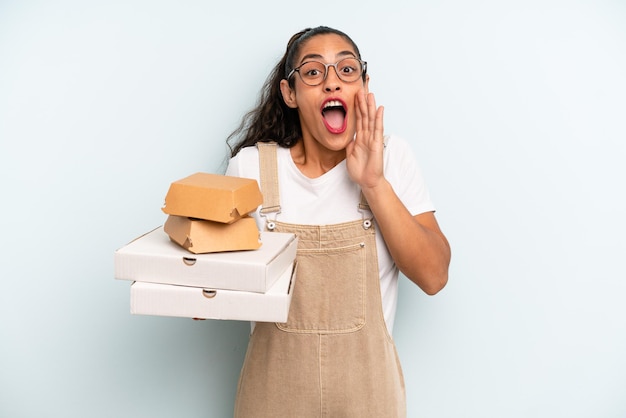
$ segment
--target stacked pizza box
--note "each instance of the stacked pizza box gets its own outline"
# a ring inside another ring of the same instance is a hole
[[[196,173],[171,184],[162,209],[168,216],[165,224],[139,237],[115,252],[115,278],[133,281],[131,288],[131,313],[151,315],[275,322],[286,322],[295,280],[297,237],[291,233],[260,232],[254,219],[248,215],[262,203],[262,196],[256,180],[206,173]]]

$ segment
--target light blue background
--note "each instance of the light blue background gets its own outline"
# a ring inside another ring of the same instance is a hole
[[[160,208],[170,182],[197,171],[221,172],[226,154],[224,140],[255,101],[258,90],[292,34],[304,27],[325,24],[344,30],[355,38],[369,64],[372,91],[386,108],[385,128],[410,140],[431,189],[440,222],[453,246],[449,286],[436,297],[427,297],[403,277],[395,335],[406,378],[409,416],[433,418],[626,417],[626,320],[624,159],[626,155],[626,4],[620,1],[463,1],[259,2],[147,1],[0,1],[0,156],[2,260],[0,266],[0,417],[229,417],[246,342],[249,324],[129,315],[129,283],[113,280],[113,251],[130,240],[165,221]]]

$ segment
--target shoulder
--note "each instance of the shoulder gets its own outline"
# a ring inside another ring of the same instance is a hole
[[[247,146],[249,147],[242,148],[240,151],[234,158],[238,158],[246,160],[249,159],[254,158],[258,158],[258,150],[257,146]]]
[[[391,134],[389,135],[385,135],[385,151],[387,155],[391,156],[395,156],[402,155],[408,153],[412,155],[413,152],[410,144],[404,137],[396,135]]]
[[[258,150],[256,146],[250,146],[241,149],[235,156],[230,158],[225,175],[250,178],[257,178],[259,170],[259,163]]]
[[[429,192],[423,175],[413,148],[409,142],[402,137],[390,135],[386,137],[385,160],[385,175],[402,201],[410,212],[415,215],[425,212],[434,211]]]
[[[387,173],[397,172],[401,177],[406,170],[419,169],[413,148],[409,142],[403,137],[395,135],[387,135],[385,138],[385,151],[384,155],[385,163],[385,169]]]

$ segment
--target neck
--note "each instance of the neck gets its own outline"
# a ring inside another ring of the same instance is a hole
[[[295,146],[290,149],[292,159],[298,168],[306,177],[313,178],[319,177],[326,173],[343,161],[346,157],[345,149],[341,149],[336,151],[323,147],[319,142],[312,140],[301,139]]]

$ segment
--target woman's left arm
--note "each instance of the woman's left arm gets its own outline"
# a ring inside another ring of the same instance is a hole
[[[451,255],[449,243],[440,229],[433,212],[427,212],[413,217],[398,197],[389,183],[385,181],[375,188],[369,189],[363,189],[363,193],[377,222],[378,226],[391,255],[401,272],[420,287],[426,294],[433,295],[440,291],[446,284],[448,279],[448,271]]]
[[[449,243],[440,229],[433,212],[428,212],[414,216],[409,212],[384,176],[383,163],[383,107],[377,108],[373,94],[362,91],[356,98],[356,119],[357,123],[355,139],[346,149],[347,168],[352,180],[359,184],[374,216],[392,257],[402,273],[415,283],[427,294],[434,295],[446,285],[451,254]]]

